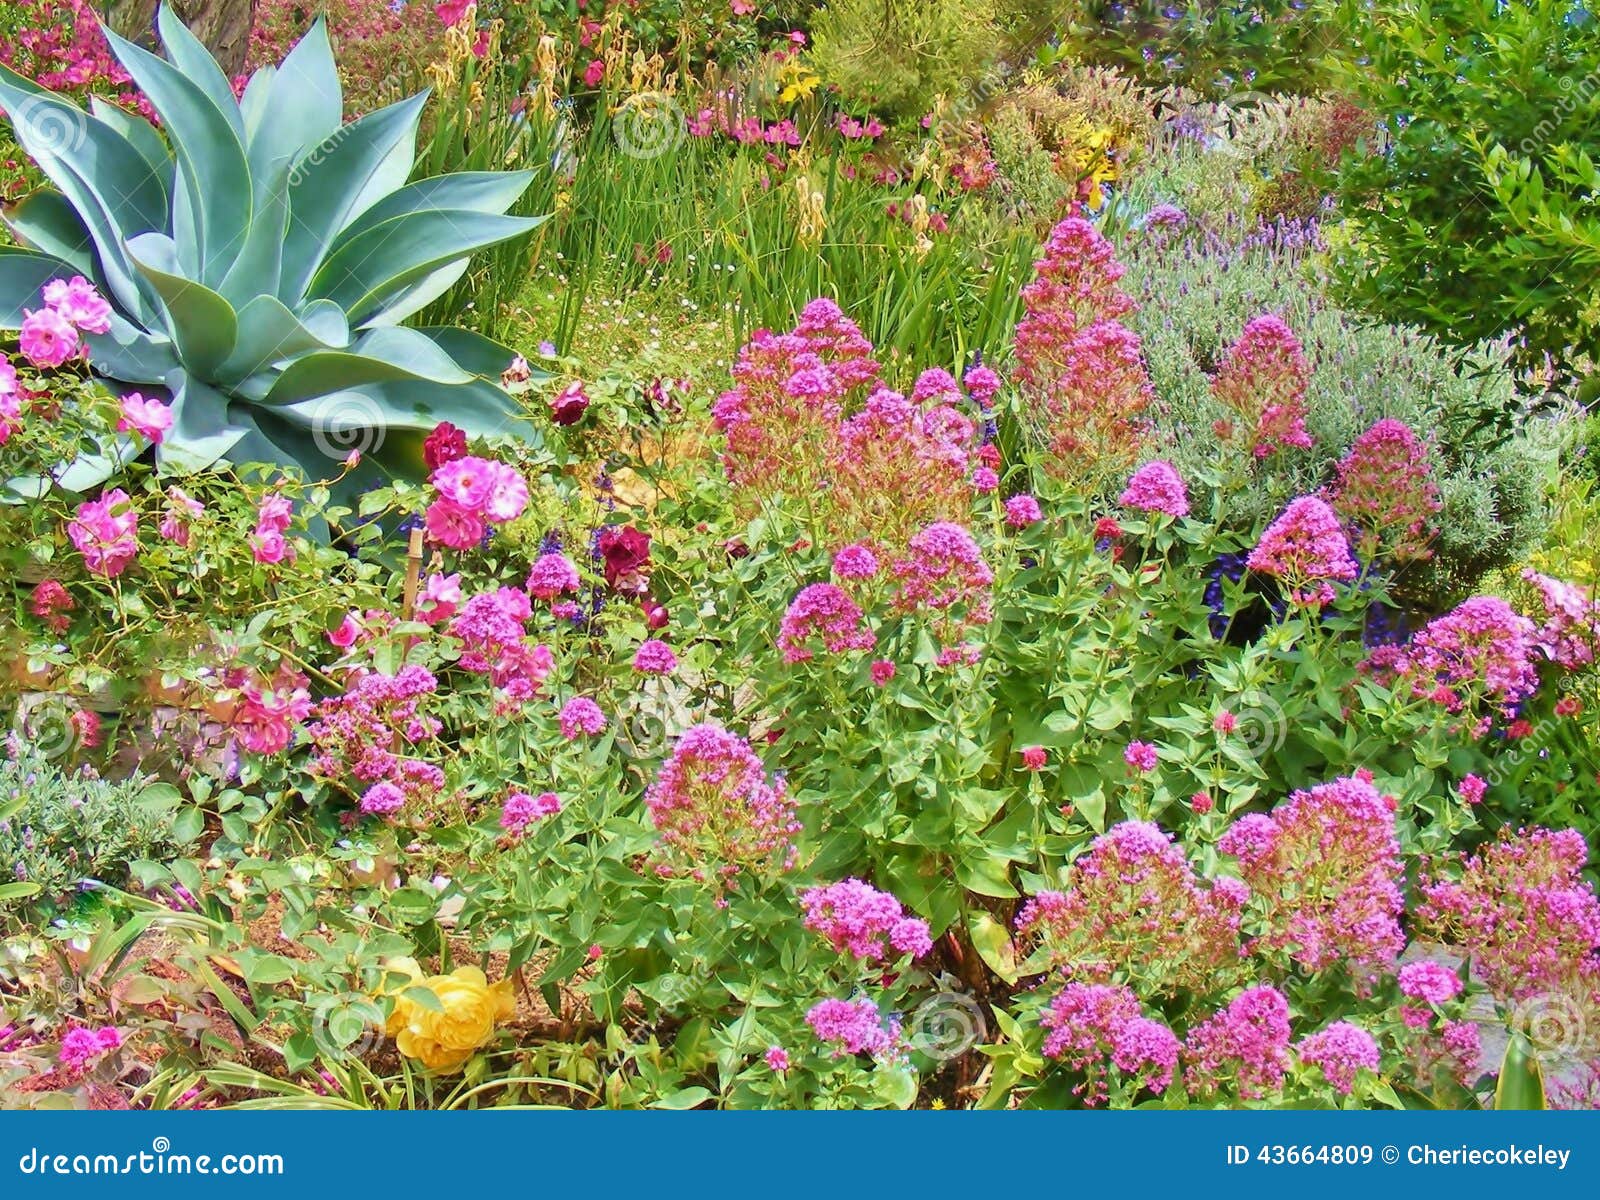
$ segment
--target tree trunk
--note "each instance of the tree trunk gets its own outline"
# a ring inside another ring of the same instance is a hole
[[[243,69],[257,0],[168,0],[174,10],[217,60],[225,73],[231,77]],[[107,23],[121,36],[148,46],[155,45],[154,22],[157,0],[108,0],[105,6]]]

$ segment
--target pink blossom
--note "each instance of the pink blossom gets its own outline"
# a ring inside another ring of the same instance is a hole
[[[78,331],[54,309],[46,308],[36,311],[27,311],[20,332],[20,349],[26,359],[34,366],[40,368],[53,368],[61,366],[79,350]]]
[[[1189,513],[1188,495],[1183,481],[1171,463],[1161,460],[1156,460],[1143,465],[1132,475],[1126,488],[1118,499],[1121,504],[1146,511],[1161,512],[1177,519]]]
[[[881,961],[889,950],[915,958],[928,954],[933,945],[927,924],[919,919],[906,917],[900,903],[893,895],[878,890],[858,879],[850,878],[828,886],[808,889],[801,894],[805,928],[821,933],[836,950],[868,962]]]
[[[1042,511],[1037,501],[1033,496],[1024,493],[1012,496],[1005,501],[1006,522],[1016,528],[1023,528],[1042,519]]]
[[[1142,773],[1155,770],[1159,762],[1159,755],[1156,747],[1152,744],[1140,741],[1132,741],[1125,747],[1124,758],[1127,764],[1135,770]]]
[[[363,630],[355,612],[345,614],[339,626],[326,634],[329,643],[338,649],[347,649],[354,645]]]
[[[842,579],[860,580],[873,578],[879,572],[879,563],[877,557],[869,547],[860,543],[853,543],[842,548],[836,553],[833,562],[833,572]]]
[[[877,686],[882,687],[895,677],[897,670],[896,664],[890,660],[874,660],[871,665],[869,671],[872,682]]]
[[[1463,988],[1459,974],[1441,963],[1430,960],[1420,960],[1403,965],[1398,974],[1398,984],[1403,995],[1436,1006],[1446,1004],[1460,994]]]
[[[1186,1054],[1191,1064],[1185,1071],[1186,1086],[1191,1093],[1205,1093],[1230,1082],[1236,1087],[1242,1100],[1264,1099],[1281,1089],[1289,1057],[1288,1003],[1282,993],[1270,985],[1260,985],[1241,992],[1227,1007],[1190,1029],[1186,1042]]]
[[[603,732],[607,723],[604,713],[596,702],[586,697],[574,697],[565,704],[558,715],[562,736],[570,741],[582,735],[594,736]]]
[[[68,524],[68,535],[84,558],[86,567],[92,573],[109,578],[117,576],[134,560],[138,552],[137,535],[138,515],[127,492],[119,488],[104,493],[99,500],[79,504],[73,521]]]
[[[111,306],[83,276],[73,276],[69,281],[53,280],[45,284],[41,294],[45,303],[65,320],[85,333],[104,334],[110,331]]]
[[[1359,572],[1336,516],[1324,501],[1314,496],[1301,496],[1290,503],[1283,513],[1270,525],[1246,561],[1250,569],[1279,579],[1287,587],[1292,603],[1315,607],[1335,599],[1332,581],[1354,581]]]
[[[828,654],[837,654],[871,649],[875,642],[874,634],[865,625],[862,610],[842,589],[833,584],[819,583],[804,587],[789,605],[781,621],[777,643],[786,663],[808,662],[816,652],[813,642],[817,640]]]
[[[875,1004],[870,1000],[863,998],[855,1000],[826,999],[816,1004],[807,1012],[806,1019],[818,1040],[832,1049],[834,1055],[866,1053],[885,1058],[892,1054],[899,1040],[900,1029],[897,1021],[891,1020],[886,1026]]]
[[[439,624],[453,616],[461,601],[460,574],[431,574],[426,581],[417,602],[416,619],[430,625]]]
[[[533,564],[525,585],[528,592],[536,598],[549,600],[564,592],[576,592],[581,584],[576,566],[562,553],[552,552],[541,555]]]
[[[1326,1080],[1340,1094],[1347,1095],[1351,1092],[1357,1072],[1361,1070],[1377,1071],[1381,1062],[1378,1047],[1370,1033],[1348,1022],[1338,1021],[1296,1043],[1295,1049],[1302,1062],[1321,1069]]]
[[[432,541],[459,550],[468,550],[477,546],[483,537],[485,529],[484,523],[476,513],[449,499],[441,498],[430,503],[425,516],[427,534]]]
[[[636,652],[633,662],[634,670],[642,674],[657,675],[665,675],[675,670],[678,664],[676,656],[667,643],[652,639],[642,643]]]
[[[544,792],[535,797],[519,791],[510,794],[504,804],[500,820],[501,827],[515,836],[519,836],[534,822],[560,812],[562,807],[559,797],[554,792]]]

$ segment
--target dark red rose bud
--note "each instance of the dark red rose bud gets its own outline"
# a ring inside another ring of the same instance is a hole
[[[590,400],[583,387],[581,381],[573,381],[551,401],[553,419],[559,425],[572,426],[582,419],[590,404]]]

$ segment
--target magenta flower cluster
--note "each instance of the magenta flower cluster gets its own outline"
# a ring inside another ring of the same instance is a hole
[[[708,879],[708,871],[725,879],[744,869],[775,865],[786,869],[794,864],[794,839],[801,828],[783,782],[769,780],[763,763],[746,741],[714,723],[703,723],[684,731],[644,797],[666,857],[658,869],[673,874],[673,862],[683,865],[683,872],[698,880]]]
[[[1278,579],[1286,589],[1289,599],[1297,605],[1316,607],[1335,600],[1334,582],[1355,580],[1359,571],[1337,516],[1321,498],[1304,495],[1292,501],[1283,513],[1269,526],[1246,561],[1249,569]]]
[[[822,935],[836,950],[868,962],[879,962],[889,950],[918,959],[933,949],[930,932],[926,921],[905,915],[901,904],[893,895],[878,890],[858,879],[849,878],[825,887],[811,888],[801,894],[805,927]]]
[[[1106,1101],[1112,1081],[1129,1083],[1133,1092],[1143,1089],[1160,1095],[1170,1084],[1179,1061],[1181,1044],[1168,1025],[1145,1016],[1135,992],[1123,985],[1069,982],[1041,1012],[1039,1021],[1046,1032],[1042,1052],[1085,1076],[1073,1089],[1090,1108]]]
[[[429,480],[439,495],[430,504],[425,515],[427,534],[432,541],[459,550],[468,550],[477,546],[483,538],[488,523],[503,524],[520,516],[530,500],[527,484],[520,472],[508,464],[475,456],[463,456],[444,463],[433,470]]]
[[[793,664],[811,660],[815,655],[818,642],[825,652],[834,655],[869,650],[875,645],[875,636],[865,623],[862,610],[842,588],[830,583],[817,583],[806,586],[793,599],[781,619],[778,637],[778,647],[785,662]]]

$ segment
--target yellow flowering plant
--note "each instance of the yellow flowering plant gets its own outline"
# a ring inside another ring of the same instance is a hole
[[[498,1026],[515,1016],[515,1002],[510,979],[490,984],[482,969],[463,965],[444,975],[424,976],[415,960],[404,956],[385,963],[386,972],[406,978],[401,989],[386,989],[395,1002],[385,1028],[402,1054],[421,1063],[429,1071],[447,1072],[460,1069],[473,1054],[490,1043]]]

